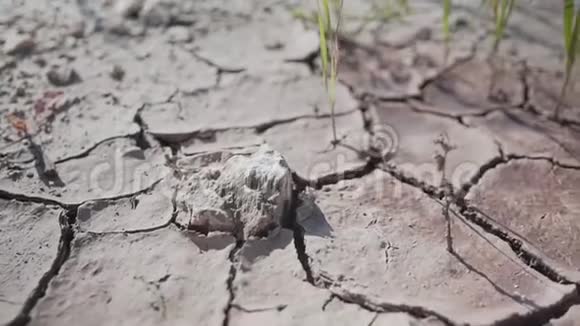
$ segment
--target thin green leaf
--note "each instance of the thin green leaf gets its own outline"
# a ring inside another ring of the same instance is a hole
[[[570,43],[568,51],[568,59],[570,67],[570,69],[572,68],[576,61],[576,52],[577,54],[579,48],[578,46],[580,35],[580,8],[579,8],[574,18],[574,28],[572,32]]]
[[[330,107],[332,122],[332,132],[333,138],[332,145],[338,144],[335,121],[336,85],[338,77],[338,62],[339,58],[338,39],[339,32],[342,15],[342,10],[343,0],[322,0],[322,4],[317,0],[318,10],[318,25],[320,40],[320,53],[322,64],[322,75],[325,88],[328,98],[328,102]],[[336,18],[336,27],[332,23],[332,18]]]
[[[571,48],[572,33],[574,22],[574,0],[564,0],[564,7],[563,24],[565,47],[566,51]]]
[[[495,18],[495,38],[492,53],[496,53],[500,43],[503,38],[507,24],[513,10],[515,4],[515,0],[501,0],[501,7],[500,5],[499,0],[494,0],[493,7]]]
[[[579,7],[568,24],[568,26],[565,26],[564,32],[565,44],[567,41],[565,70],[565,79],[561,89],[560,96],[555,111],[555,118],[559,120],[561,105],[565,98],[567,89],[570,82],[573,69],[576,62],[576,56],[579,51],[580,53],[580,9]],[[566,2],[565,12],[569,7],[569,3]],[[571,25],[573,25],[571,30],[566,30],[566,27],[570,28]],[[564,13],[565,17],[568,13]],[[565,40],[569,37],[568,41]]]
[[[443,30],[444,36],[446,41],[449,41],[451,37],[449,36],[451,35],[450,26],[451,4],[451,0],[444,0],[443,7]]]
[[[328,33],[331,29],[331,20],[330,9],[329,0],[322,0],[324,13],[325,20],[324,24],[325,28],[325,31]]]

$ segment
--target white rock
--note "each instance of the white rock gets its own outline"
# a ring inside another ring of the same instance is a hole
[[[21,54],[29,52],[33,49],[35,45],[34,41],[30,35],[26,34],[21,34],[15,31],[5,35],[4,40],[4,44],[3,51],[5,54],[12,55]]]
[[[264,145],[255,153],[249,156],[243,155],[234,155],[226,159],[198,169],[185,177],[177,196],[178,212],[178,221],[197,231],[208,232],[218,231],[231,233],[239,239],[242,235],[244,239],[269,235],[270,231],[277,230],[289,212],[291,206],[293,182],[291,172],[281,154]]]

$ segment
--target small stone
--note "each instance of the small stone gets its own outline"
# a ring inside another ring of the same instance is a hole
[[[189,30],[185,27],[183,26],[172,26],[174,27],[170,27],[167,31],[169,43],[186,43],[191,41],[191,34]]]
[[[21,86],[18,86],[15,91],[13,96],[16,97],[22,97],[26,95],[26,92],[25,87]]]
[[[171,10],[174,5],[162,2],[158,0],[146,0],[144,4],[142,9],[141,16],[145,24],[149,26],[159,26],[166,25],[172,20]]]
[[[34,177],[34,173],[32,171],[28,171],[26,174],[26,175],[28,178],[32,178]]]
[[[416,35],[416,39],[420,41],[428,41],[432,39],[432,31],[431,29],[427,27],[423,27],[418,31]]]
[[[114,19],[109,22],[107,29],[109,33],[121,36],[130,36],[135,37],[144,35],[146,29],[142,25],[134,22],[130,22],[119,19]]]
[[[275,51],[276,50],[281,50],[284,48],[284,44],[282,42],[278,41],[274,41],[264,45],[267,50]]]
[[[3,49],[3,53],[10,55],[21,55],[30,53],[34,49],[35,43],[31,36],[26,34],[12,33],[8,33],[5,38],[5,41]]]
[[[120,81],[124,78],[125,74],[125,73],[124,69],[120,66],[118,65],[114,65],[112,70],[110,74],[111,78],[115,80]]]
[[[85,34],[86,25],[84,21],[81,21],[74,24],[70,27],[70,35],[78,39],[82,38],[86,35]]]
[[[138,17],[140,12],[143,7],[144,0],[117,0],[114,8],[115,12],[122,16],[126,18],[133,17]]]
[[[40,57],[39,57],[35,59],[34,58],[34,63],[40,67],[42,68],[46,66],[47,64],[46,60],[44,58]]]
[[[75,83],[80,81],[80,77],[77,72],[73,69],[68,67],[56,67],[48,71],[46,75],[49,82],[55,86],[68,86]]]

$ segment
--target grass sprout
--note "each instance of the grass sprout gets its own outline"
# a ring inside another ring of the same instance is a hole
[[[452,8],[452,4],[451,0],[444,0],[443,5],[443,32],[445,44],[445,56],[444,54],[445,61],[447,61],[449,54],[449,44],[451,40],[451,36],[450,19]]]
[[[329,106],[331,111],[333,146],[338,143],[336,128],[335,114],[336,98],[336,86],[338,78],[339,50],[339,34],[342,15],[343,0],[317,0],[318,12],[317,19],[319,35],[320,50],[320,54],[322,65],[322,73],[323,83],[327,94]]]
[[[562,85],[560,95],[555,109],[554,116],[556,120],[560,120],[560,113],[567,89],[570,83],[571,77],[576,61],[576,56],[580,50],[580,5],[575,4],[575,0],[564,0],[563,25],[563,30],[565,50],[566,59],[565,62],[565,79]]]
[[[492,11],[494,22],[494,41],[492,49],[492,54],[496,54],[502,39],[503,39],[506,27],[515,5],[516,0],[489,0],[489,5]]]

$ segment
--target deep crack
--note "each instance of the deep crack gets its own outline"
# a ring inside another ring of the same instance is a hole
[[[231,310],[234,306],[235,294],[236,293],[234,284],[237,274],[238,270],[237,265],[238,257],[238,253],[245,243],[244,240],[237,240],[234,247],[233,247],[228,256],[230,262],[230,266],[229,275],[226,281],[226,283],[229,295],[227,304],[224,308],[224,318],[222,322],[222,326],[229,326],[230,322],[230,314]]]
[[[15,200],[20,202],[37,203],[48,205],[53,205],[61,207],[65,209],[75,209],[81,204],[68,204],[55,200],[38,196],[30,196],[22,194],[13,193],[0,189],[0,199],[11,200]]]
[[[473,206],[466,205],[464,204],[458,204],[459,208],[459,213],[471,222],[480,227],[486,232],[495,236],[508,244],[517,257],[530,267],[554,282],[564,284],[576,284],[559,273],[545,262],[544,262],[542,258],[530,252],[523,248],[524,245],[522,241],[511,236],[509,232],[500,227],[493,224],[480,210]]]
[[[304,230],[298,222],[297,215],[297,210],[301,203],[299,195],[304,189],[305,185],[298,182],[296,182],[296,176],[294,173],[293,175],[296,185],[296,189],[293,189],[290,210],[288,220],[289,225],[287,227],[293,231],[293,240],[297,256],[298,259],[305,273],[307,282],[315,286],[315,282],[310,263],[310,259],[306,252],[306,247],[304,237]]]
[[[419,319],[424,319],[434,317],[447,326],[457,325],[451,319],[436,312],[423,307],[400,304],[392,304],[384,302],[373,302],[368,298],[361,294],[352,293],[342,289],[339,290],[331,290],[334,295],[341,301],[347,303],[355,304],[367,311],[379,313],[391,313],[402,312],[408,314],[413,317]]]
[[[31,319],[30,314],[40,299],[45,296],[48,286],[52,279],[58,275],[63,265],[69,258],[71,250],[71,244],[75,236],[73,226],[76,222],[76,210],[72,209],[64,213],[63,211],[59,217],[59,222],[61,233],[56,257],[48,271],[42,276],[32,293],[29,295],[19,313],[14,319],[7,324],[7,326],[23,326],[28,324]]]

